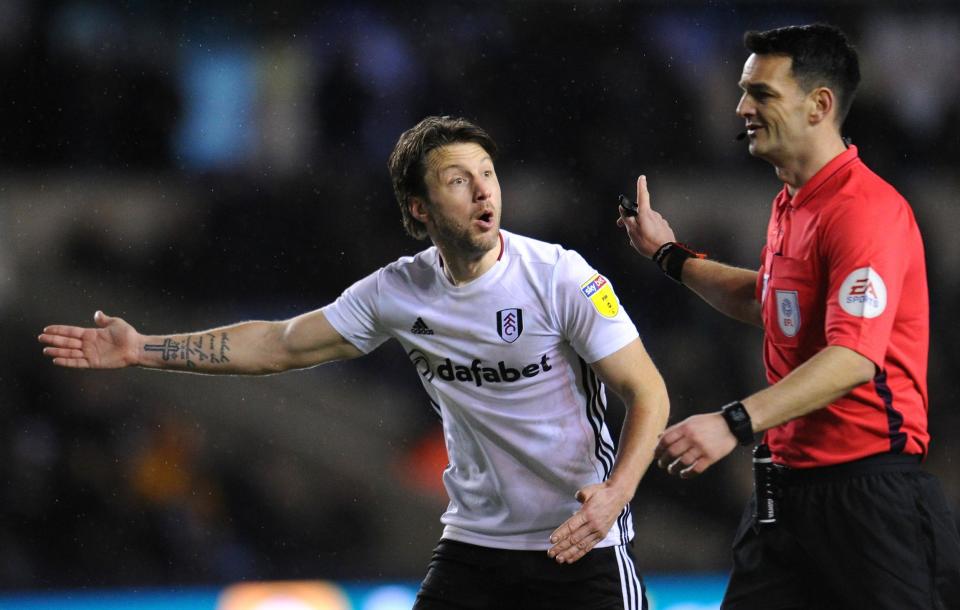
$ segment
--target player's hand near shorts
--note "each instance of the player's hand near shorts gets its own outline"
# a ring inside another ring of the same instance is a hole
[[[559,563],[572,563],[581,558],[597,544],[604,539],[630,498],[624,499],[624,495],[607,482],[586,486],[578,492],[576,498],[582,505],[579,510],[551,534],[550,542],[555,545],[548,550],[548,555]]]

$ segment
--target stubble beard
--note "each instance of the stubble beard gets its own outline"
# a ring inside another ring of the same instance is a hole
[[[470,225],[463,226],[441,217],[434,216],[435,228],[435,240],[443,249],[469,260],[475,260],[481,258],[499,244],[499,222],[496,230],[478,234],[472,234]]]

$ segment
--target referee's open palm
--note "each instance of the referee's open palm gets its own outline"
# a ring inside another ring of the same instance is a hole
[[[39,341],[47,346],[43,349],[43,353],[51,358],[55,365],[71,368],[89,368],[106,369],[127,367],[138,364],[138,355],[139,335],[132,326],[120,318],[109,316],[98,310],[94,316],[95,328],[60,325],[46,326],[38,337]]]

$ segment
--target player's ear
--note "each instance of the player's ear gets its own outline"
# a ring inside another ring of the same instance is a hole
[[[425,200],[419,197],[411,196],[408,200],[408,206],[411,216],[416,220],[425,224],[429,216]]]

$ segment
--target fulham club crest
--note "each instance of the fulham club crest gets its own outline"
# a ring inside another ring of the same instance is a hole
[[[514,343],[523,331],[522,310],[518,308],[499,310],[496,315],[498,335],[508,343]]]

